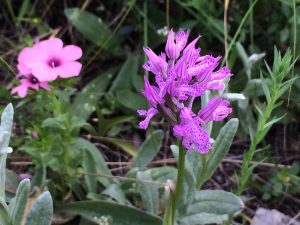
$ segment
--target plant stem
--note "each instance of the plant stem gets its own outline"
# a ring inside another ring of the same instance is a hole
[[[178,169],[177,178],[176,187],[172,203],[172,224],[174,224],[176,211],[178,201],[180,197],[182,190],[184,177],[185,161],[185,150],[180,142],[179,147],[179,152]]]
[[[259,121],[256,133],[253,139],[251,142],[248,152],[245,153],[242,168],[239,184],[237,192],[238,195],[241,195],[244,190],[245,190],[249,177],[252,172],[250,169],[250,163],[253,159],[257,145],[261,142],[258,140],[261,140],[260,135],[261,137],[263,130],[264,132],[264,127],[267,123],[271,115],[272,110],[274,107],[276,101],[275,97],[278,92],[277,88],[274,92],[270,101],[266,107],[265,112],[264,110],[263,115]],[[275,83],[274,86],[278,86]]]
[[[280,52],[279,54],[275,48],[274,55],[274,61],[272,70],[267,66],[270,76],[272,84],[268,85],[261,75],[262,85],[266,98],[267,102],[266,106],[261,106],[255,105],[258,112],[258,117],[257,128],[255,132],[250,129],[250,133],[251,143],[248,151],[243,154],[243,162],[241,172],[238,178],[238,185],[237,194],[241,195],[246,188],[247,183],[254,169],[258,164],[249,165],[252,160],[253,160],[257,147],[262,141],[274,123],[275,123],[282,119],[284,115],[280,117],[272,117],[272,113],[280,104],[279,99],[285,92],[291,86],[295,79],[291,79],[284,82],[284,78],[288,75],[293,66],[295,61],[291,62],[292,57],[289,49],[286,53],[282,59]]]
[[[147,0],[144,0],[143,10],[144,12],[143,30],[144,32],[144,47],[147,46],[148,46],[148,20],[147,15],[148,13]],[[148,79],[149,75],[148,71],[146,71],[145,69],[145,75]],[[145,55],[144,55],[144,61],[146,64],[147,60],[147,56]]]
[[[241,32],[241,30],[248,17],[252,11],[254,7],[258,1],[259,0],[255,0],[249,8],[245,14],[234,36],[231,41],[227,50],[227,56],[229,56],[229,54],[231,50],[231,49],[236,42],[236,40]],[[224,58],[221,64],[221,66],[224,66],[226,58]]]
[[[296,0],[293,0],[293,61],[295,61],[296,57],[297,38],[297,15],[296,4]],[[292,91],[292,86],[290,86],[288,94],[288,98],[287,107],[289,107],[291,91]],[[294,66],[292,69],[292,79],[294,76]]]

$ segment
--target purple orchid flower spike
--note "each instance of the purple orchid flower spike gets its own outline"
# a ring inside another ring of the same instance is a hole
[[[149,60],[144,64],[144,69],[154,74],[156,85],[151,85],[148,79],[144,78],[145,88],[142,92],[149,104],[149,110],[139,110],[138,113],[146,118],[140,124],[141,129],[147,129],[151,119],[156,115],[160,115],[167,119],[172,124],[174,136],[179,139],[187,150],[196,150],[203,154],[209,152],[211,145],[209,135],[202,126],[211,121],[217,121],[225,119],[232,111],[227,100],[220,98],[212,98],[205,107],[201,109],[197,116],[192,110],[194,101],[203,95],[209,90],[221,91],[225,86],[224,80],[229,79],[232,75],[230,71],[227,67],[223,67],[216,71],[221,57],[214,57],[210,55],[200,55],[200,50],[196,45],[200,37],[195,38],[191,43],[187,44],[189,32],[179,31],[176,35],[171,28],[168,35],[164,53],[157,55],[148,47],[144,47],[144,51]]]

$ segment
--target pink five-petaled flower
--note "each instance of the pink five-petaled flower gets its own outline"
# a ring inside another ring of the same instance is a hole
[[[50,90],[50,88],[47,82],[39,82],[34,76],[30,75],[26,76],[22,76],[20,79],[21,84],[18,86],[13,88],[11,91],[12,94],[17,93],[18,93],[19,96],[23,98],[27,95],[29,87],[30,88],[34,90],[38,90],[40,87],[48,91]]]
[[[41,82],[48,81],[52,81],[59,77],[63,78],[67,78],[75,76],[78,76],[82,67],[81,63],[75,61],[82,57],[82,49],[74,45],[68,45],[63,48],[63,43],[61,39],[55,38],[50,38],[50,39],[39,42],[33,46],[29,52],[27,53],[27,57],[21,57],[19,64],[29,69],[33,76],[37,78]]]
[[[17,67],[20,75],[18,77],[21,83],[19,86],[13,88],[11,91],[12,94],[17,93],[22,98],[26,96],[29,88],[34,90],[38,90],[40,87],[43,88],[49,92],[50,88],[47,82],[40,82],[36,77],[31,74],[31,69],[22,63],[24,60],[32,55],[32,48],[24,48],[20,53],[18,57],[18,63]]]

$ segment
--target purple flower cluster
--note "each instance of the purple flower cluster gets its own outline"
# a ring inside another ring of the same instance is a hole
[[[168,36],[164,54],[157,55],[149,48],[145,46],[144,51],[148,57],[148,61],[143,65],[144,69],[154,74],[155,78],[156,86],[151,85],[146,77],[144,77],[145,88],[142,92],[148,101],[149,105],[149,110],[138,110],[139,115],[146,118],[138,124],[142,129],[146,129],[151,119],[157,114],[163,115],[173,125],[173,133],[182,143],[187,150],[197,150],[203,154],[207,153],[211,147],[210,138],[208,134],[202,127],[210,121],[217,121],[222,120],[228,116],[232,111],[227,100],[220,98],[212,98],[205,107],[196,114],[192,111],[194,99],[201,96],[208,90],[221,90],[225,87],[224,80],[232,75],[230,71],[227,67],[223,67],[218,70],[214,71],[218,65],[221,57],[214,57],[210,55],[200,56],[200,48],[196,48],[195,46],[200,36],[186,46],[189,34],[188,32],[180,31],[175,35],[172,29],[170,30]]]

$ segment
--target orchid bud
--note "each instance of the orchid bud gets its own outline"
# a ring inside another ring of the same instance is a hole
[[[174,33],[172,29],[169,32],[166,45],[165,49],[166,53],[169,58],[169,59],[174,60],[178,58],[180,54],[180,52],[176,44],[175,45],[174,37]]]

